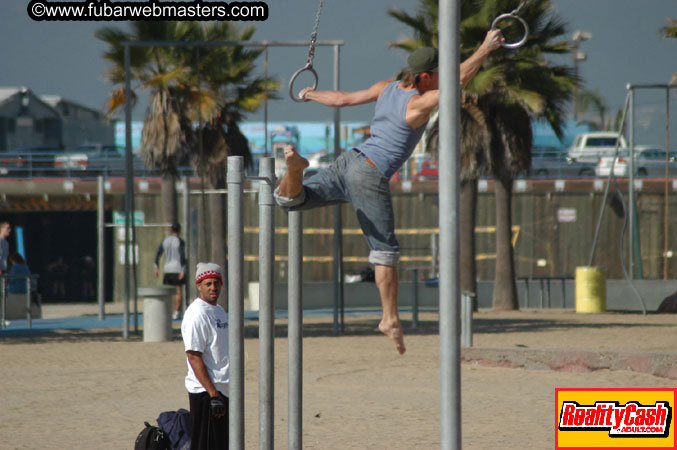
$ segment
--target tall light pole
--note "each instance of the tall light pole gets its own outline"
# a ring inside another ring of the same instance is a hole
[[[575,74],[578,78],[579,73],[578,66],[579,61],[584,61],[588,58],[586,52],[579,51],[580,42],[591,39],[592,35],[590,32],[578,30],[574,32],[572,40],[574,49],[573,56],[573,61]],[[577,84],[574,88],[573,109],[573,117],[576,122],[578,119],[578,103],[579,89]]]

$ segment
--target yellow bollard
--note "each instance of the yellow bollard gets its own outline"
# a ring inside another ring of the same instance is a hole
[[[604,312],[606,307],[606,281],[604,273],[598,267],[580,266],[576,268],[575,279],[575,308],[577,313],[597,313]]]

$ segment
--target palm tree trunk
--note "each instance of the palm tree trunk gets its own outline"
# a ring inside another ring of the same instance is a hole
[[[161,190],[162,212],[165,223],[173,224],[178,222],[177,199],[176,185],[177,177],[171,173],[166,172],[162,174]]]
[[[512,179],[507,178],[501,180],[496,178],[495,187],[496,213],[496,261],[493,300],[493,310],[518,310],[518,305],[515,278],[514,253],[511,240],[512,236],[511,204],[512,192]]]
[[[225,195],[213,194],[207,198],[209,198],[210,241],[210,261],[220,265],[225,271],[227,267],[226,234],[227,225],[225,210],[226,200]],[[218,301],[227,311],[227,288],[223,288]],[[214,182],[210,182],[210,189],[224,189],[226,185],[225,180],[219,180]]]
[[[461,183],[460,210],[460,287],[462,291],[477,293],[475,250],[475,235],[474,230],[475,226],[477,203],[477,180],[471,180]],[[477,311],[477,298],[475,295],[475,300],[473,306],[473,310]]]

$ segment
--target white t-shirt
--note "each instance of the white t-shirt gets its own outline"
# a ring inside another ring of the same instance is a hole
[[[220,305],[212,305],[197,297],[186,310],[181,326],[181,331],[186,351],[195,351],[200,352],[210,378],[218,391],[227,396],[229,381],[229,358],[228,319],[227,314]],[[207,391],[197,378],[190,364],[187,359],[188,371],[185,381],[185,386],[189,393],[199,393]]]

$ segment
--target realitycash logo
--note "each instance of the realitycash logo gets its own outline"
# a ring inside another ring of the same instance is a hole
[[[677,389],[556,389],[557,424],[556,429],[556,449],[605,448],[677,448],[674,431],[673,414]]]

